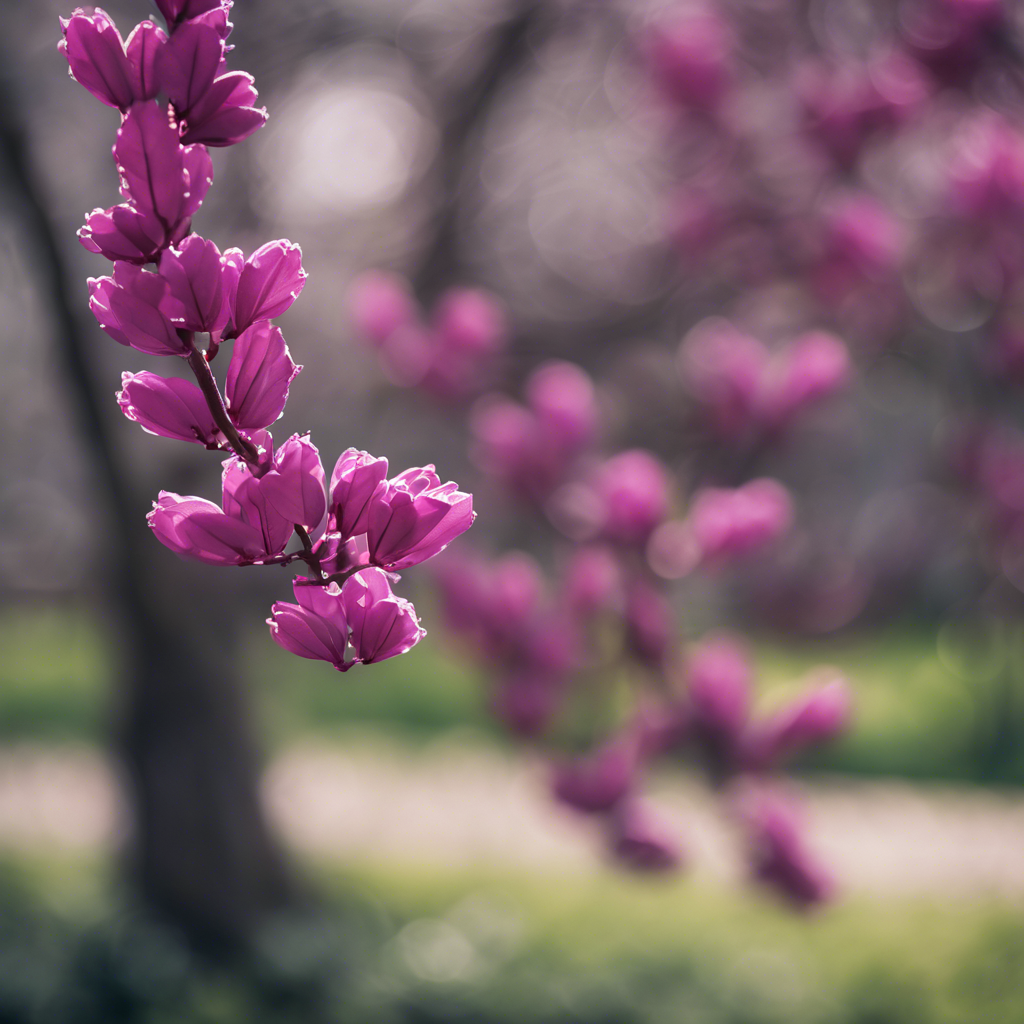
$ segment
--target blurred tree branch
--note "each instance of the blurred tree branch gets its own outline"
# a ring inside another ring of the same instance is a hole
[[[85,451],[95,466],[116,541],[105,560],[112,596],[123,626],[126,643],[123,718],[118,745],[129,774],[129,797],[134,813],[133,875],[146,902],[183,930],[194,946],[217,955],[243,948],[263,917],[292,900],[292,886],[281,856],[264,823],[258,796],[257,760],[250,735],[244,695],[234,670],[234,648],[224,635],[230,632],[230,613],[221,612],[216,623],[204,626],[202,617],[190,615],[195,602],[160,575],[141,504],[132,495],[97,394],[111,389],[97,386],[87,354],[87,333],[67,298],[74,287],[32,167],[28,135],[22,120],[13,77],[17,67],[7,58],[0,79],[0,152],[3,157],[5,190],[22,220],[23,236],[37,270],[39,286],[54,314],[54,343],[65,378],[74,395]]]

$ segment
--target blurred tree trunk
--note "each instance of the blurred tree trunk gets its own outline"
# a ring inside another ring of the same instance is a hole
[[[83,291],[70,283],[62,254],[33,173],[9,70],[0,80],[0,123],[6,192],[23,223],[23,239],[36,267],[39,288],[54,315],[54,338],[61,367],[77,403],[82,447],[95,466],[97,483],[109,512],[111,544],[108,581],[124,640],[124,689],[118,747],[124,764],[133,826],[129,865],[136,886],[146,903],[183,931],[194,947],[214,956],[242,950],[264,917],[294,900],[293,888],[281,854],[266,826],[258,799],[258,769],[243,692],[234,669],[235,653],[230,637],[230,608],[218,608],[216,616],[198,612],[196,596],[175,574],[159,574],[159,551],[144,522],[145,507],[128,488],[98,395],[110,396],[112,381],[97,387],[84,343],[91,333],[83,329],[67,295]]]

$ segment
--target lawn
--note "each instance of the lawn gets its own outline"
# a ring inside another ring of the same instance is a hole
[[[754,642],[762,704],[769,705],[795,690],[807,671],[824,661],[846,672],[856,694],[856,725],[848,737],[805,765],[809,768],[850,773],[1017,783],[1024,781],[1024,733],[1014,723],[1024,723],[1024,702],[1005,667],[1015,647],[1007,637],[962,633],[947,627],[939,629],[895,629],[819,643],[785,644],[768,637]],[[452,729],[471,729],[503,743],[503,736],[487,714],[486,680],[447,640],[439,627],[427,640],[404,657],[342,676],[319,663],[298,660],[270,644],[263,630],[252,630],[243,643],[242,672],[251,681],[267,745],[279,748],[302,734],[338,739],[368,724],[415,744]],[[117,670],[113,646],[96,614],[78,607],[9,609],[0,613],[0,739],[74,740],[102,741],[107,729],[108,691]]]
[[[387,871],[368,865],[308,865],[328,907],[314,915],[279,920],[264,934],[244,971],[200,972],[173,935],[117,906],[97,862],[36,859],[0,865],[0,1019],[27,1024],[131,1021],[188,1024],[333,1021],[384,1024],[407,1022],[524,1024],[1010,1024],[1024,1020],[1024,914],[996,902],[856,901],[806,919],[764,902],[685,880],[655,882],[608,876],[586,880],[491,872]]]

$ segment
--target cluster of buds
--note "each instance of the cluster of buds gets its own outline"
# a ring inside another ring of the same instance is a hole
[[[90,214],[80,234],[84,247],[113,261],[112,276],[90,279],[90,307],[101,327],[115,341],[149,355],[177,358],[187,364],[196,381],[149,372],[125,373],[117,400],[125,415],[151,433],[224,452],[221,503],[162,491],[148,518],[156,539],[180,556],[215,565],[305,565],[310,575],[294,579],[295,604],[276,602],[269,623],[272,637],[284,648],[302,657],[327,661],[341,671],[408,651],[424,635],[411,604],[391,591],[396,572],[432,557],[472,524],[472,496],[440,482],[432,466],[410,469],[388,479],[388,461],[349,448],[338,460],[328,484],[319,453],[308,435],[295,434],[277,446],[268,429],[283,413],[292,381],[299,372],[280,329],[271,323],[297,299],[306,279],[300,248],[286,240],[271,241],[248,256],[191,233],[191,222],[213,180],[208,146],[227,146],[243,140],[265,122],[250,75],[225,69],[231,0],[156,0],[168,30],[145,20],[123,41],[111,19],[101,9],[79,9],[64,21],[62,47],[73,77],[122,116],[113,153],[125,203]],[[222,386],[214,374],[212,362],[226,342],[232,350]]]
[[[718,435],[729,439],[774,437],[787,429],[806,409],[841,390],[850,381],[851,369],[847,348],[833,335],[818,331],[805,333],[772,353],[760,340],[717,318],[700,322],[684,340],[679,352],[680,371],[685,385],[705,424]]]
[[[678,362],[701,428],[745,457],[761,453],[817,401],[851,382],[851,361],[839,337],[869,355],[871,369],[894,350],[948,394],[950,419],[998,439],[1007,436],[999,388],[1024,381],[1024,138],[1019,126],[1024,100],[1020,83],[1024,35],[1008,0],[916,0],[901,7],[896,17],[864,22],[858,30],[836,24],[825,33],[807,32],[806,15],[784,5],[769,9],[708,3],[669,5],[635,27],[636,47],[651,85],[668,166],[679,168],[667,197],[664,235],[680,256],[688,293],[719,305],[722,294],[742,296],[734,322],[763,325],[787,343],[767,348],[761,339],[718,319],[697,324],[684,341]],[[1003,454],[981,460],[1002,467],[971,478],[986,503],[991,545],[1002,552],[1017,516],[1005,494],[1013,477]],[[866,610],[886,600],[888,569],[881,558],[858,569],[861,594],[851,605]],[[822,540],[810,538],[817,550],[806,562],[827,563]],[[978,553],[985,572],[1006,561]],[[924,563],[916,568],[916,585],[928,586]],[[795,583],[793,597],[812,589],[806,581]]]
[[[685,655],[669,583],[699,568],[719,570],[771,545],[793,521],[789,494],[776,480],[760,479],[735,488],[704,486],[695,490],[684,515],[672,516],[677,488],[668,467],[650,451],[638,448],[603,457],[598,448],[599,407],[593,382],[580,367],[562,361],[542,364],[524,381],[522,402],[496,394],[484,396],[471,411],[472,453],[483,472],[557,528],[565,552],[554,578],[547,578],[534,557],[516,550],[490,560],[461,550],[439,561],[436,573],[448,624],[489,672],[492,711],[508,730],[550,751],[553,794],[561,803],[600,822],[610,855],[627,867],[645,871],[668,870],[683,862],[681,846],[641,792],[644,767],[657,758],[695,752],[732,805],[757,780],[779,805],[789,799],[765,782],[787,755],[839,732],[847,719],[843,684],[809,697],[769,720],[750,715],[750,669],[742,653],[734,652],[732,666],[713,642]],[[776,818],[766,815],[764,829],[750,825],[753,863],[760,865],[764,844],[791,855],[786,879],[818,880],[814,897],[798,897],[797,886],[759,867],[753,873],[804,905],[831,891],[800,843],[773,842]],[[834,707],[830,724],[819,711],[831,700]],[[566,745],[587,750],[567,760]]]
[[[390,380],[398,386],[419,388],[434,398],[447,401],[472,398],[492,381],[497,362],[507,342],[507,329],[503,307],[491,294],[478,289],[454,288],[442,294],[426,323],[405,280],[394,274],[367,272],[353,283],[350,296],[352,316],[358,335],[376,351],[381,365]]]

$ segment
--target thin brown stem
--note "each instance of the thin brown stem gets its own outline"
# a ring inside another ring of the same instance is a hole
[[[233,451],[242,459],[251,465],[256,465],[259,461],[259,452],[253,443],[242,436],[230,419],[212,371],[209,366],[205,354],[197,349],[193,344],[188,356],[188,363],[194,374],[216,424],[227,439]]]

